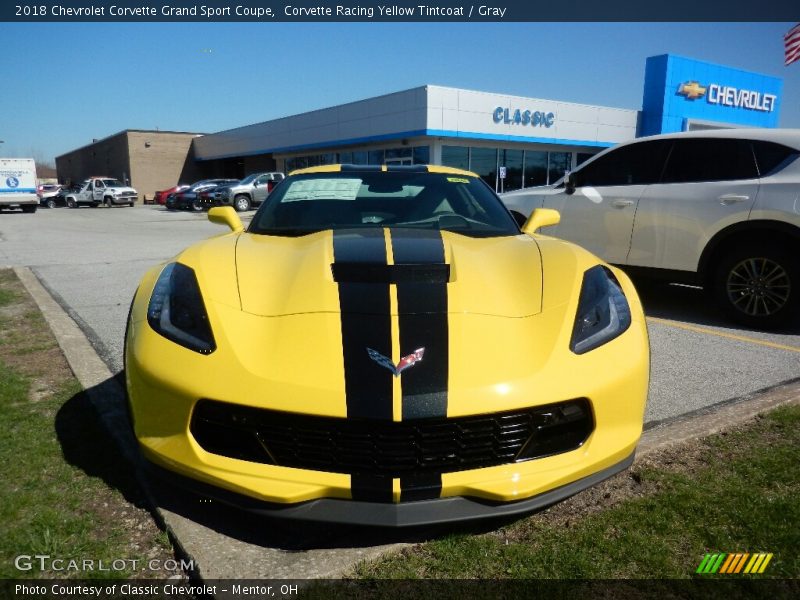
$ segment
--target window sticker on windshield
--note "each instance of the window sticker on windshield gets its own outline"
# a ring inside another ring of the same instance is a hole
[[[330,200],[355,200],[362,183],[360,179],[322,178],[324,179],[305,179],[292,182],[281,201],[286,202],[323,199]]]
[[[464,183],[468,184],[469,183],[469,179],[457,177],[447,177],[447,181],[453,183]]]

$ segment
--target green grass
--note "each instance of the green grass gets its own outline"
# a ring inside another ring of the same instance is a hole
[[[402,553],[358,566],[354,575],[363,578],[620,578],[692,578],[705,552],[771,552],[775,555],[763,577],[797,578],[800,574],[800,501],[800,406],[779,409],[754,423],[701,441],[694,460],[675,468],[636,468],[636,474],[647,491],[644,496],[626,499],[609,509],[593,512],[570,523],[549,523],[546,514],[519,521],[498,532],[480,535],[459,534],[422,544]],[[724,578],[732,575],[710,576]]]
[[[152,531],[141,548],[132,547],[132,532],[142,511],[131,504],[140,501],[138,488],[120,458],[113,441],[101,424],[79,384],[67,369],[45,322],[12,274],[0,271],[0,463],[0,579],[49,576],[89,578],[121,577],[134,574],[129,570],[40,572],[38,568],[20,572],[13,563],[19,555],[49,555],[54,558],[103,560],[106,566],[116,559],[147,561],[146,552],[154,545],[164,548],[163,534],[151,523]],[[163,555],[172,558],[172,553],[162,548]]]

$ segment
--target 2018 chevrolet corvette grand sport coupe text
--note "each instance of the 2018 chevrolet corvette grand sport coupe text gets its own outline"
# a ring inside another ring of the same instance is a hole
[[[132,305],[126,340],[126,376],[133,427],[144,456],[173,477],[213,498],[254,511],[287,518],[387,526],[409,526],[517,514],[551,504],[624,469],[631,463],[642,429],[649,374],[649,345],[641,304],[628,277],[577,246],[534,233],[539,227],[558,222],[557,212],[539,209],[521,228],[491,189],[473,173],[435,166],[380,167],[332,165],[294,172],[275,188],[245,231],[232,207],[211,209],[210,220],[230,226],[230,232],[194,245],[144,276]]]

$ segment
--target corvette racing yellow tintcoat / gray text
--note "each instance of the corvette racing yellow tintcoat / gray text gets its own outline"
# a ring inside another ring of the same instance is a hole
[[[434,166],[395,167],[331,165],[291,173],[265,200],[246,231],[231,207],[211,209],[210,220],[230,226],[230,232],[194,245],[144,276],[132,305],[125,345],[127,386],[134,431],[146,459],[209,496],[251,510],[289,518],[374,525],[407,526],[523,513],[562,499],[629,466],[640,436],[648,385],[649,354],[647,333],[640,302],[628,277],[577,246],[534,232],[559,220],[556,212],[538,209],[521,228],[482,179],[469,172]]]

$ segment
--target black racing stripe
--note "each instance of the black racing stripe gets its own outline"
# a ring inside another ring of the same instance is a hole
[[[447,416],[447,390],[449,357],[448,342],[447,287],[445,282],[429,283],[403,282],[397,284],[401,357],[425,347],[423,360],[404,371],[401,376],[402,398],[402,420]],[[438,230],[397,229],[391,233],[394,264],[444,264],[445,257],[443,240]]]
[[[428,165],[409,165],[387,164],[387,171],[392,172],[400,172],[423,173],[428,173]]]
[[[371,171],[373,172],[377,171],[378,172],[382,171],[382,165],[370,165],[348,164],[342,164],[340,168],[341,172],[363,171],[367,172]]]
[[[401,493],[400,502],[434,499],[439,498],[441,494],[442,480],[440,473],[420,473],[416,474],[405,475],[401,477]]]
[[[384,475],[364,474],[351,474],[351,494],[353,500],[362,501],[388,503],[393,503],[393,480],[391,476]]]
[[[334,281],[352,283],[386,283],[390,284],[405,283],[445,283],[449,280],[450,270],[449,265],[443,264],[428,264],[386,265],[355,263],[344,263],[338,262],[331,265]]]
[[[392,373],[370,359],[367,349],[371,348],[387,357],[392,356],[390,301],[389,283],[363,283],[341,282],[338,286],[341,317],[345,386],[348,418],[361,418],[387,420],[393,419]],[[338,262],[385,265],[387,258],[383,229],[335,230],[333,234],[334,260]]]

